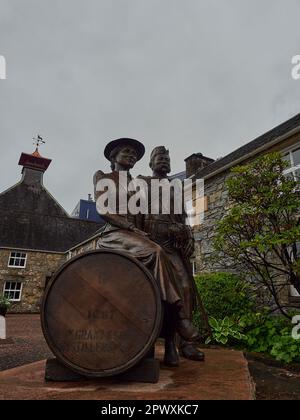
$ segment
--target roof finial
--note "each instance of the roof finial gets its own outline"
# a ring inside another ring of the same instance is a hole
[[[45,142],[42,137],[38,134],[36,138],[35,137],[33,138],[34,142],[33,143],[36,147],[36,149],[34,153],[32,154],[39,157],[40,157],[39,151],[39,147],[43,144],[45,144]]]
[[[36,138],[33,138],[34,141],[33,144],[36,145],[37,150],[41,144],[45,144],[45,142],[42,137],[38,134]]]

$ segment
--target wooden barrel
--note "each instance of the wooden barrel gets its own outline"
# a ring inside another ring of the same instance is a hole
[[[150,273],[141,263],[127,255],[119,252],[102,250],[96,250],[77,256],[61,267],[51,280],[46,289],[42,306],[42,326],[45,338],[50,348],[59,361],[74,371],[83,375],[91,377],[104,377],[116,375],[125,372],[142,360],[151,349],[160,333],[162,316],[161,298],[158,286]]]

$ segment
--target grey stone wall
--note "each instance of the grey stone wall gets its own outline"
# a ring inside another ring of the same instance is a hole
[[[204,216],[204,221],[201,225],[194,228],[195,244],[195,260],[197,269],[197,273],[215,271],[219,269],[219,267],[213,265],[210,259],[213,252],[213,239],[215,235],[215,232],[218,221],[221,220],[229,206],[228,194],[225,183],[230,174],[229,172],[221,174],[206,181],[205,182],[205,195],[207,198],[207,210]]]

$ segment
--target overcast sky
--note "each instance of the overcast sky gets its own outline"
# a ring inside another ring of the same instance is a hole
[[[109,164],[103,157],[104,146],[110,139],[127,136],[139,139],[145,144],[147,151],[145,158],[137,165],[135,173],[149,173],[148,162],[151,148],[163,144],[170,149],[173,173],[184,169],[184,158],[197,151],[213,158],[221,157],[296,114],[300,111],[300,82],[291,78],[291,57],[300,53],[300,0],[0,0],[0,55],[5,56],[7,65],[7,80],[0,80],[0,191],[19,181],[21,168],[17,166],[21,152],[33,153],[32,137],[38,133],[46,138],[47,144],[41,148],[41,155],[54,159],[45,176],[45,185],[67,210],[72,211],[79,199],[84,198],[93,191],[92,178],[97,168],[109,172]]]

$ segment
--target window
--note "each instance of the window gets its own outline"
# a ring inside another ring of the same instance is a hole
[[[12,251],[10,255],[8,267],[25,268],[26,266],[27,259],[27,255],[26,253],[14,251],[13,253]]]
[[[299,145],[297,146],[286,153],[284,155],[284,159],[286,159],[290,164],[290,168],[287,169],[284,173],[288,176],[289,176],[293,177],[295,181],[300,181],[300,149]]]
[[[204,221],[204,213],[209,210],[208,209],[208,200],[206,196],[204,197],[200,197],[195,200],[190,200],[185,202],[185,211],[187,216],[187,220],[186,223],[190,226],[192,227],[201,225]]]
[[[16,302],[21,301],[22,288],[22,284],[21,282],[17,282],[7,281],[9,282],[5,282],[4,288],[4,292],[3,293],[6,298],[13,302]]]
[[[294,286],[291,285],[290,288],[290,293],[291,297],[300,297],[300,295],[297,290],[296,290]]]
[[[296,289],[291,284],[290,289],[290,293],[291,297],[295,297],[299,298],[300,296],[300,295]],[[297,249],[297,257],[296,257],[297,259],[300,258],[300,242],[298,242],[296,243]]]
[[[192,262],[193,272],[194,277],[197,273],[197,265],[196,261],[194,261]]]

